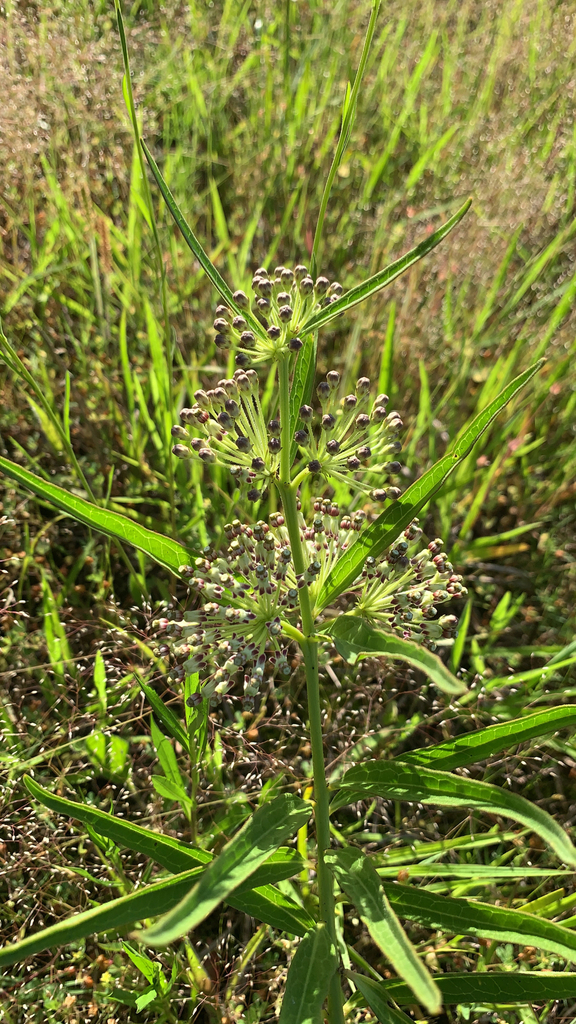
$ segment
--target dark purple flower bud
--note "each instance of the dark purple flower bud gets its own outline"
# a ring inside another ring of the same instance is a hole
[[[177,438],[188,439],[189,435],[187,430],[183,427],[179,425],[173,425],[171,429],[171,436]]]
[[[268,424],[268,430],[273,437],[279,437],[281,432],[281,427],[279,419],[272,419]]]
[[[371,498],[375,501],[382,502],[386,500],[387,496],[387,491],[384,489],[376,489],[371,492]]]
[[[291,321],[293,314],[293,309],[288,305],[284,305],[279,308],[279,313],[278,313],[280,320],[284,323],[288,323]]]
[[[256,457],[252,460],[251,467],[255,472],[261,472],[265,468],[265,464],[264,460],[260,457]]]
[[[220,303],[216,308],[215,313],[217,317],[223,317],[227,319],[232,315],[231,311],[227,305]]]
[[[361,413],[356,417],[355,422],[357,427],[362,430],[366,429],[369,425],[370,421],[370,417],[367,414]]]
[[[237,352],[235,356],[235,365],[240,368],[247,368],[250,364],[250,357],[245,353],[241,352]]]
[[[387,405],[389,401],[388,395],[381,393],[383,394],[379,394],[375,400],[374,405],[375,406]]]
[[[213,326],[215,331],[220,334],[229,335],[231,328],[229,322],[221,317],[219,317],[214,320]]]
[[[282,333],[281,328],[276,325],[271,325],[267,330],[267,334],[272,341],[278,341],[280,338]]]
[[[395,461],[388,464],[387,467],[388,472],[392,474],[399,474],[402,468],[401,463]]]
[[[303,446],[307,444],[309,440],[309,436],[307,430],[297,430],[294,435],[294,439],[298,445]]]
[[[237,331],[241,332],[247,327],[247,323],[243,316],[235,316],[232,322],[232,327]]]
[[[308,295],[312,293],[314,288],[314,283],[311,277],[307,276],[300,280],[299,284],[300,290],[303,294]]]
[[[254,278],[260,277],[267,278],[268,276],[268,272],[266,268],[260,267],[259,266],[254,273]]]
[[[208,464],[213,464],[216,460],[216,455],[210,448],[204,447],[199,450],[198,454],[202,461]]]
[[[198,453],[203,446],[204,442],[201,438],[193,438],[190,443],[191,448]]]
[[[246,375],[250,381],[251,387],[253,391],[257,391],[259,386],[259,381],[258,376],[255,370],[251,369],[246,371]]]
[[[389,500],[396,500],[400,497],[402,492],[399,488],[395,487],[391,487],[387,489],[387,496]]]
[[[294,275],[297,281],[301,281],[301,280],[309,275],[308,269],[304,265],[298,264],[294,270]]]
[[[294,279],[294,274],[292,270],[288,268],[283,268],[280,275],[282,279],[283,283],[286,288],[290,287]]]
[[[240,337],[240,342],[243,347],[251,349],[254,345],[255,337],[252,331],[243,331]]]
[[[177,444],[172,447],[172,454],[181,459],[189,459],[191,455],[190,449],[186,446],[182,444]]]
[[[331,389],[334,390],[339,386],[340,380],[340,374],[334,370],[330,370],[326,375],[326,379]]]
[[[386,417],[386,406],[375,406],[372,411],[371,417],[374,423],[382,422]]]
[[[327,442],[326,449],[329,454],[334,456],[339,452],[341,447],[340,442],[335,439],[333,439]]]
[[[330,286],[329,292],[331,297],[340,297],[343,293],[343,289],[342,285],[338,282],[333,282]]]
[[[233,295],[234,300],[237,306],[242,309],[248,309],[249,305],[249,300],[245,293],[241,290],[236,290]]]
[[[218,415],[217,419],[223,429],[228,431],[232,429],[233,425],[233,420],[226,411],[222,410]]]
[[[229,344],[229,340],[227,336],[221,333],[217,333],[214,338],[214,341],[217,348],[222,349],[226,348]]]
[[[322,468],[321,463],[317,460],[313,460],[308,463],[308,468],[311,473],[316,474],[320,472]]]
[[[357,456],[352,455],[347,460],[347,465],[349,470],[354,471],[358,470],[361,465],[360,461]]]
[[[180,412],[180,418],[186,423],[192,423],[196,422],[196,417],[194,411],[190,408],[183,408]]]
[[[248,453],[251,449],[252,445],[248,438],[243,435],[239,435],[235,441],[236,446],[238,450],[244,453]]]
[[[370,387],[370,379],[366,377],[362,377],[357,380],[356,386],[356,391],[357,395],[364,395],[369,393]]]
[[[321,403],[324,404],[329,398],[331,393],[331,389],[329,384],[325,381],[321,381],[318,385],[316,391]]]
[[[369,459],[371,455],[371,449],[367,446],[362,446],[357,450],[356,454],[358,458],[362,461]]]
[[[315,283],[315,291],[318,296],[322,296],[326,294],[330,284],[329,280],[323,276],[319,276]]]
[[[270,296],[272,291],[272,282],[267,278],[260,277],[257,280],[255,291],[262,297],[266,298]]]
[[[328,431],[332,430],[334,428],[336,421],[334,416],[330,414],[325,414],[322,416],[321,425],[323,430]]]
[[[350,394],[344,398],[342,403],[345,410],[350,411],[354,409],[357,404],[357,399],[355,395]]]
[[[289,349],[294,352],[298,352],[302,347],[303,343],[300,338],[296,337],[290,340],[289,345]]]
[[[194,392],[194,398],[196,402],[201,408],[206,409],[210,408],[210,401],[205,391],[201,389]]]
[[[314,414],[312,407],[306,405],[302,405],[299,410],[299,415],[300,419],[304,422],[311,422]]]
[[[247,497],[249,501],[255,502],[259,500],[261,496],[261,491],[255,488],[252,488],[247,493]]]
[[[238,386],[239,391],[243,393],[247,393],[251,390],[250,386],[250,382],[248,377],[245,373],[236,371],[235,376],[236,382]]]
[[[228,414],[235,420],[240,414],[240,408],[237,403],[234,399],[228,399],[225,404],[225,409]]]
[[[268,450],[274,454],[278,453],[281,449],[281,444],[279,438],[275,437],[271,437],[268,442]]]
[[[274,273],[275,277],[280,277],[285,270],[288,269],[283,266],[284,265],[280,265],[275,268]]]
[[[291,297],[289,293],[285,292],[280,292],[277,296],[277,300],[278,306],[289,305],[291,301]]]
[[[266,298],[263,297],[258,299],[256,304],[259,310],[262,314],[266,314],[271,308],[270,301]]]

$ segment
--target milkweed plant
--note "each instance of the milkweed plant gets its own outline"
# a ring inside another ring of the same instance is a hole
[[[465,426],[445,455],[402,493],[402,417],[363,375],[348,394],[336,368],[317,379],[318,340],[321,329],[389,284],[442,241],[468,211],[469,201],[415,248],[367,280],[347,290],[320,271],[324,217],[334,177],[348,141],[379,6],[375,0],[357,74],[345,97],[339,141],[324,191],[310,259],[295,266],[257,267],[250,286],[231,288],[212,263],[185,220],[147,146],[137,138],[137,147],[185,240],[217,291],[213,341],[230,375],[194,392],[173,426],[171,458],[219,470],[239,492],[244,515],[225,524],[222,534],[186,562],[169,563],[190,590],[189,610],[162,615],[154,623],[154,640],[183,699],[183,722],[146,686],[152,709],[171,741],[154,726],[159,743],[177,741],[192,761],[197,785],[201,783],[201,735],[211,708],[229,694],[250,710],[271,678],[279,685],[290,676],[295,645],[300,651],[307,683],[307,712],[313,775],[312,794],[285,793],[262,803],[216,857],[195,843],[164,835],[48,791],[28,777],[28,791],[48,808],[82,822],[91,834],[147,855],[165,870],[142,888],[18,941],[0,951],[0,965],[95,932],[117,931],[147,922],[131,936],[149,950],[183,940],[223,901],[299,941],[289,969],[279,1012],[280,1024],[341,1024],[361,1006],[370,1007],[380,1022],[409,1022],[401,1004],[415,1004],[436,1015],[443,1002],[466,1002],[471,978],[492,979],[489,974],[433,976],[404,930],[400,918],[452,933],[541,946],[574,960],[576,942],[567,928],[514,910],[446,896],[403,882],[383,883],[376,859],[349,843],[331,821],[341,807],[376,797],[489,811],[510,817],[540,835],[560,861],[576,866],[576,851],[563,830],[545,811],[517,795],[452,771],[505,748],[513,729],[494,725],[469,736],[404,755],[350,763],[329,787],[325,764],[318,666],[334,647],[348,664],[368,656],[382,656],[417,667],[451,699],[463,693],[464,684],[448,670],[442,655],[453,642],[459,625],[453,600],[467,591],[440,538],[425,538],[418,516],[496,417],[540,367],[531,366]],[[397,977],[383,977],[346,941],[341,908],[350,906]],[[306,863],[290,843],[312,817],[314,840]],[[517,722],[515,741],[536,735],[550,709]],[[306,901],[289,896],[277,883],[309,872]],[[121,11],[117,2],[129,108],[137,131]],[[542,979],[525,973],[522,985],[544,994]],[[150,984],[165,995],[170,985],[150,968]],[[497,999],[487,981],[473,998]],[[263,374],[271,401],[262,402]],[[261,518],[266,497],[274,511]],[[41,488],[28,473],[26,486]]]

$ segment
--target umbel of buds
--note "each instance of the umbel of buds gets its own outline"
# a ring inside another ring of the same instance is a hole
[[[315,282],[304,265],[298,265],[293,270],[279,265],[270,277],[266,268],[258,268],[253,275],[251,299],[242,291],[234,292],[235,305],[248,314],[248,319],[240,313],[235,315],[223,302],[217,306],[214,324],[216,347],[223,349],[231,347],[235,350],[236,366],[244,369],[250,366],[275,359],[287,352],[298,352],[303,344],[297,333],[299,326],[315,312],[334,301],[342,295],[342,286],[337,282],[330,283],[326,277],[318,277]],[[265,335],[252,329],[250,318],[255,317],[264,329]]]
[[[398,412],[387,412],[388,396],[381,394],[374,399],[370,398],[370,381],[364,376],[357,381],[355,392],[337,400],[340,375],[332,369],[318,386],[319,411],[306,404],[300,408],[300,425],[294,436],[310,474],[342,481],[377,501],[396,500],[402,492],[395,486],[382,487],[382,482],[402,469],[395,457],[402,449],[397,435],[403,424]],[[258,375],[254,369],[239,370],[229,379],[221,379],[213,390],[198,390],[194,393],[195,405],[180,412],[181,423],[172,427],[172,435],[177,441],[171,452],[180,459],[196,458],[206,464],[217,463],[229,469],[239,487],[246,484],[248,500],[258,501],[269,482],[277,477],[281,448],[279,419],[265,420],[260,400]]]
[[[316,388],[320,409],[315,411],[311,406],[305,405],[300,408],[301,425],[295,434],[295,440],[306,458],[310,473],[320,474],[349,484],[353,476],[355,490],[368,494],[375,500],[397,499],[401,492],[397,487],[373,487],[373,481],[400,472],[401,466],[394,458],[402,449],[397,437],[403,423],[397,411],[387,412],[388,395],[380,394],[373,400],[370,396],[370,380],[362,376],[356,383],[355,392],[338,399],[339,373],[332,369]]]
[[[329,499],[316,499],[312,521],[307,524],[299,513],[301,541],[308,560],[306,571],[296,575],[283,514],[273,513],[267,523],[261,521],[249,527],[236,520],[224,528],[228,546],[224,553],[207,552],[194,565],[180,569],[200,605],[196,610],[156,621],[153,626],[174,639],[170,650],[176,662],[171,674],[176,681],[198,671],[203,684],[193,699],[209,698],[212,704],[218,703],[239,678],[243,678],[244,705],[251,707],[265,676],[289,676],[288,649],[291,629],[299,626],[298,589],[308,586],[312,602],[341,553],[353,543],[367,516],[362,512],[341,516],[338,506]],[[377,627],[435,650],[438,644],[451,643],[458,621],[453,615],[438,616],[438,606],[466,592],[437,539],[420,552],[412,552],[421,534],[416,519],[380,559],[368,558],[361,573],[345,596],[349,613],[359,615]]]

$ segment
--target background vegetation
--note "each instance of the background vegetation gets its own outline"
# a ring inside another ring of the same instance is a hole
[[[366,661],[345,684],[336,659],[325,676],[328,739],[336,759],[350,734],[357,750],[416,744],[574,696],[575,464],[576,348],[573,316],[576,153],[573,5],[536,0],[503,0],[497,3],[391,0],[381,12],[354,130],[329,206],[320,270],[347,287],[407,250],[472,195],[472,213],[430,257],[322,337],[322,368],[379,379],[406,421],[406,482],[440,455],[470,415],[541,354],[549,361],[507,425],[499,424],[427,513],[427,533],[444,537],[472,595],[451,666],[467,674],[472,694],[449,707],[411,674]],[[67,421],[78,466],[70,466],[56,430],[34,393],[5,368],[1,380],[2,453],[71,490],[93,495],[143,523],[198,548],[239,508],[224,477],[211,486],[168,455],[173,411],[199,385],[226,371],[212,342],[213,292],[154,193],[167,285],[168,326],[164,323],[153,239],[121,87],[121,54],[110,0],[55,0],[48,4],[4,1],[1,17],[0,288],[4,329],[53,409]],[[149,681],[170,698],[169,684],[148,648],[154,603],[181,597],[167,575],[38,502],[4,478],[0,690],[2,701],[4,942],[66,915],[106,888],[115,896],[142,880],[138,859],[79,840],[74,826],[33,809],[19,780],[24,769],[72,794],[180,834],[187,828],[176,806],[152,787],[156,764],[138,681]],[[124,3],[138,110],[144,134],[187,218],[231,284],[244,285],[257,265],[307,263],[320,197],[338,134],[342,97],[357,65],[368,13],[366,3],[155,3]],[[93,942],[55,956],[41,954],[3,979],[2,1010],[7,1021],[274,1020],[274,1000],[293,947],[233,911],[212,919],[177,958],[178,979],[169,998],[139,1012],[128,1004],[144,978],[120,942]],[[247,717],[229,700],[218,713],[203,775],[201,821],[207,847],[215,850],[265,785],[303,783],[310,753],[301,739],[302,680],[296,663],[292,680]],[[431,856],[431,840],[453,840],[432,887],[521,903],[558,892],[543,906],[565,924],[575,903],[568,876],[521,879],[527,864],[545,869],[549,855],[518,833],[515,887],[487,871],[474,884],[458,882],[458,864],[500,865],[503,822],[380,803],[359,812],[359,834],[402,870],[407,859]],[[476,777],[507,782],[573,826],[576,750],[563,732],[537,753],[530,746],[483,767]],[[429,964],[444,969],[523,968],[515,947],[450,940],[413,928]],[[567,1004],[551,1003],[516,1013],[503,1006],[450,1009],[444,1020],[557,1021],[574,1013]],[[548,969],[551,961],[534,949],[528,966]],[[173,378],[163,339],[173,339]],[[173,955],[158,958],[169,977]]]

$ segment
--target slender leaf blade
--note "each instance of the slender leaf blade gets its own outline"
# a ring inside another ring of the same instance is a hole
[[[423,748],[399,755],[394,759],[407,763],[448,771],[483,761],[505,750],[527,741],[576,724],[576,707],[572,705],[565,705],[539,711],[521,718],[490,726],[429,748]]]
[[[466,688],[463,682],[457,679],[444,664],[438,656],[424,647],[413,642],[402,639],[391,633],[386,633],[373,629],[365,620],[353,615],[341,615],[327,626],[323,626],[323,630],[332,636],[339,654],[347,661],[352,664],[364,658],[381,655],[394,660],[401,660],[423,671],[439,689],[448,694],[462,694]]]
[[[373,295],[389,284],[426,255],[448,235],[464,216],[470,207],[473,200],[469,199],[463,205],[443,226],[426,238],[406,254],[361,284],[351,289],[336,301],[314,315],[298,328],[298,333],[302,335],[315,331],[324,326],[336,317]]]
[[[20,485],[29,489],[38,497],[47,501],[69,516],[106,535],[129,543],[146,554],[160,565],[179,575],[179,567],[189,563],[195,556],[177,542],[144,527],[115,511],[98,506],[39,477],[22,467],[0,456],[0,470]]]
[[[143,934],[144,941],[152,945],[163,945],[191,931],[223,900],[256,871],[284,840],[294,835],[309,818],[311,809],[305,802],[293,794],[283,794],[257,810],[252,817],[224,848],[218,857],[209,865],[200,881],[188,895],[177,906]]]
[[[313,388],[317,356],[317,335],[313,334],[305,338],[295,366],[290,394],[290,436],[292,440],[295,432],[298,428],[300,420],[299,415],[299,409],[305,404],[309,403]],[[295,459],[298,447],[293,439],[291,443],[291,463]]]
[[[368,1006],[374,1013],[381,1024],[413,1024],[412,1019],[391,1005],[381,985],[372,979],[353,971],[346,971],[346,976],[353,982],[364,998]]]
[[[357,577],[368,555],[378,557],[397,539],[400,534],[437,492],[451,473],[467,455],[498,414],[530,380],[543,364],[541,360],[513,380],[486,409],[476,416],[463,432],[451,450],[407,489],[405,493],[382,513],[358,538],[326,578],[317,599],[316,612],[320,611],[335,600]]]
[[[337,965],[337,956],[325,925],[319,923],[314,929],[310,930],[300,943],[290,965],[278,1024],[323,1024],[322,1006],[327,994],[330,982]]]
[[[307,911],[273,885],[269,884],[252,888],[241,886],[227,897],[226,902],[233,907],[258,920],[266,923],[279,930],[303,937],[315,925],[315,921]]]
[[[218,292],[237,314],[241,314],[249,324],[252,330],[260,337],[268,341],[267,336],[262,326],[249,310],[243,308],[235,301],[233,292],[212,262],[186,221],[158,166],[145,142],[141,139],[141,145],[151,170],[165,202],[186,243]]]
[[[576,962],[576,933],[549,920],[517,910],[494,906],[470,899],[449,897],[432,892],[425,888],[391,883],[382,883],[390,904],[400,917],[418,922],[433,930],[437,929],[456,935],[476,935],[483,938],[549,950],[571,962]]]
[[[518,1003],[522,1004],[544,1002],[548,1000],[569,999],[576,997],[576,973],[556,971],[550,973],[521,971],[517,972],[505,970],[497,972],[449,973],[436,978],[445,1003],[449,1005],[462,1004],[494,1003],[508,1005]],[[409,987],[403,983],[395,980],[382,982],[383,992],[399,1003],[406,1004],[413,1002],[413,995]]]
[[[371,760],[351,768],[343,776],[338,787],[339,791],[332,805],[335,809],[353,801],[377,795],[387,798],[441,806],[476,808],[494,814],[506,816],[522,823],[541,837],[555,852],[564,863],[576,866],[576,850],[563,829],[549,814],[522,797],[494,785],[411,764],[394,761],[386,762]]]
[[[370,859],[359,850],[349,847],[326,853],[326,859],[342,889],[357,909],[372,938],[389,960],[396,971],[410,986],[416,997],[432,1013],[438,1013],[441,1006],[441,996],[433,979],[421,961],[403,929],[382,888],[381,881]]]

